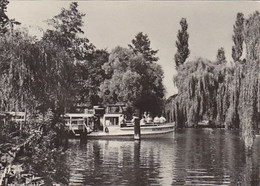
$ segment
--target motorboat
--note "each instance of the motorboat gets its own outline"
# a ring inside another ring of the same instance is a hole
[[[68,113],[64,115],[65,121],[66,121],[66,125],[71,133],[75,136],[82,136],[87,137],[87,139],[134,139],[134,128],[135,126],[133,121],[126,121],[125,109],[124,105],[115,104],[111,104],[103,108],[98,107],[94,107],[91,113],[87,112],[83,113]],[[173,136],[173,134],[175,123],[155,123],[151,122],[149,123],[141,124],[140,127],[141,138],[168,138]]]

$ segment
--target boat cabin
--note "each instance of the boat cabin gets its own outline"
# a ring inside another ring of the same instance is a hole
[[[97,131],[104,131],[108,130],[110,131],[117,128],[122,127],[125,122],[125,105],[121,104],[113,104],[109,105],[105,106],[107,107],[94,106],[93,109],[85,109],[84,113],[66,113],[63,117],[65,121],[65,123],[68,128],[68,130],[74,132],[72,133],[77,133],[77,131],[83,131],[83,132],[87,130],[88,132]]]
[[[16,122],[25,122],[26,118],[24,117],[26,116],[25,112],[6,112],[6,115],[9,116],[10,116],[10,120]]]
[[[104,119],[104,122],[102,123],[107,123],[107,121],[110,121],[110,124],[113,125],[119,125],[120,123],[124,118],[124,113],[125,109],[124,105],[114,105],[110,104],[112,105],[107,105],[104,116],[103,115]]]
[[[112,105],[107,105],[105,110],[105,114],[103,116],[103,125],[104,125],[103,129],[105,132],[106,128],[109,130],[109,131],[116,127],[117,128],[123,126],[123,125],[125,122],[125,111],[126,109],[124,104],[110,104]]]
[[[84,131],[90,132],[93,128],[93,120],[94,114],[88,113],[66,113],[63,117],[63,118],[65,122],[65,126],[69,128],[67,129],[73,132],[74,133],[78,133],[76,132],[81,131],[86,132]]]

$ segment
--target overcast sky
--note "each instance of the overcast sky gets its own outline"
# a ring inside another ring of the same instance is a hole
[[[192,60],[198,57],[202,57],[211,60],[215,60],[217,49],[224,46],[227,59],[231,61],[231,54],[233,27],[236,17],[237,12],[243,12],[246,17],[256,10],[260,11],[260,2],[241,2],[237,1],[225,2],[198,2],[192,1],[188,2],[172,1],[144,1],[136,2],[122,1],[118,2],[112,1],[107,2],[103,1],[79,1],[79,10],[87,15],[84,18],[84,29],[85,35],[98,49],[105,48],[109,51],[117,46],[127,47],[127,46],[139,31],[148,34],[151,42],[151,48],[159,50],[158,55],[160,59],[158,63],[162,66],[165,74],[164,83],[166,87],[168,97],[177,92],[172,80],[176,73],[174,65],[174,55],[176,51],[175,44],[177,33],[180,28],[179,22],[182,17],[186,18],[189,25],[188,31],[190,36],[189,43],[191,53],[188,60]],[[10,1],[8,8],[8,14],[10,18],[14,18],[25,26],[33,30],[34,34],[37,27],[46,28],[45,20],[51,18],[59,13],[62,7],[68,8],[71,1],[45,1]]]

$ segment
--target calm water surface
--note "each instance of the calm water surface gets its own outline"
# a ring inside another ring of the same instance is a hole
[[[70,140],[68,150],[67,162],[70,172],[69,181],[70,185],[170,185],[260,185],[260,136],[256,139],[252,156],[246,156],[244,152],[244,146],[238,135],[237,131],[231,131],[204,129],[185,129],[175,132],[172,139],[156,140],[141,140],[141,142],[131,141],[92,140],[82,143],[78,140]]]

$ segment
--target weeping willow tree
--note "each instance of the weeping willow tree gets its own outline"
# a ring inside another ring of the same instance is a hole
[[[1,58],[0,69],[0,74],[1,78],[0,83],[0,87],[2,87],[0,93],[0,106],[1,110],[10,111],[15,111],[22,110],[26,107],[25,103],[30,97],[30,93],[28,87],[29,86],[28,81],[29,74],[27,68],[29,56],[33,54],[27,49],[32,47],[33,38],[29,36],[25,30],[16,30],[14,31],[5,33],[5,35],[1,35],[0,40],[1,40],[0,45],[1,50],[0,54]]]
[[[205,119],[208,119],[216,122],[217,125],[221,125],[224,123],[226,114],[230,104],[229,101],[230,96],[229,91],[230,88],[228,84],[232,81],[232,76],[234,72],[233,67],[229,67],[225,64],[220,64],[214,63],[204,59],[199,58],[198,60],[188,62],[180,67],[178,71],[178,75],[174,79],[175,84],[178,88],[180,94],[173,100],[174,110],[174,118],[176,118],[177,125],[180,127],[190,127],[197,126],[198,121]]]
[[[98,58],[93,55],[94,46],[89,42],[87,38],[79,37],[78,34],[84,33],[81,29],[83,22],[82,18],[84,15],[77,10],[78,4],[73,2],[68,10],[62,9],[61,13],[47,22],[54,28],[45,31],[42,38],[38,39],[29,35],[27,30],[14,27],[14,20],[7,19],[5,28],[0,35],[0,111],[31,111],[38,110],[43,114],[47,113],[49,109],[59,112],[59,114],[72,105],[76,96],[75,94],[81,85],[83,78],[76,72],[78,64],[89,63],[89,56],[93,57],[92,61]],[[88,73],[88,68],[83,73]],[[4,23],[0,18],[1,23]],[[11,27],[7,25],[13,25]]]
[[[7,33],[0,38],[1,41],[0,46],[1,51],[0,52],[1,59],[0,66],[0,85],[1,89],[0,94],[0,107],[2,111],[25,111],[25,109],[33,110],[39,107],[44,113],[48,110],[49,106],[61,104],[61,103],[66,101],[64,97],[68,96],[67,92],[71,90],[69,86],[71,85],[72,71],[67,69],[72,69],[72,65],[69,64],[71,60],[65,51],[46,41],[38,41],[33,37],[29,36],[27,30],[13,30],[12,33]],[[46,104],[48,107],[44,108]]]
[[[260,16],[258,12],[254,12],[249,18],[245,20],[242,33],[246,48],[246,58],[240,63],[235,62],[228,63],[224,60],[220,61],[218,57],[216,62],[212,62],[202,59],[187,62],[179,67],[177,76],[174,78],[174,82],[178,89],[179,94],[169,101],[167,103],[168,112],[172,114],[171,118],[176,121],[177,127],[188,127],[197,126],[199,121],[205,119],[213,121],[216,126],[224,126],[227,128],[240,128],[245,143],[248,148],[252,147],[255,131],[259,129],[260,119],[260,76],[259,72],[260,68]]]
[[[240,95],[240,112],[242,127],[242,135],[247,145],[247,146],[251,147],[253,143],[254,134],[255,130],[259,127],[260,119],[260,76],[259,72],[260,68],[260,17],[259,12],[255,12],[246,20],[245,25],[244,36],[246,47],[246,64],[244,68],[244,78],[241,84]]]

